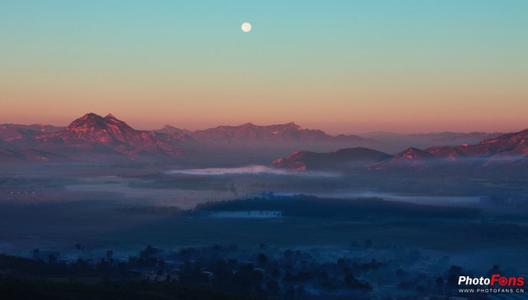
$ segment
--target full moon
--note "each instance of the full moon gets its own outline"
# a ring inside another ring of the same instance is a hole
[[[250,32],[252,29],[252,25],[248,22],[243,22],[241,26],[241,30],[246,33]]]

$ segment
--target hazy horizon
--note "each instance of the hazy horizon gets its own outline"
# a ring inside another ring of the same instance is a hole
[[[152,127],[139,127],[125,119],[120,118],[120,116],[113,113],[100,114],[94,113],[103,117],[110,114],[127,123],[135,129],[142,130],[158,130],[168,126],[185,130],[194,131],[199,131],[224,126],[233,126],[231,127],[242,126],[248,124],[252,124],[258,126],[287,125],[285,124],[293,123],[304,129],[322,130],[327,133],[332,135],[349,134],[363,135],[374,134],[402,134],[406,135],[419,134],[459,133],[498,133],[519,132],[528,129],[528,126],[522,128],[502,131],[498,130],[473,130],[469,131],[455,130],[444,130],[440,129],[435,131],[398,131],[382,130],[360,131],[337,131],[327,130],[324,128],[306,126],[295,121],[272,123],[257,123],[249,121],[248,122],[228,124],[226,123],[220,123],[205,127],[183,127],[173,123],[167,123]],[[0,119],[0,125],[8,124],[19,125],[35,125],[46,126],[48,125],[58,127],[66,127],[74,120],[89,113],[85,113],[85,114],[77,116],[64,123],[24,122],[26,123],[18,122],[4,122]]]

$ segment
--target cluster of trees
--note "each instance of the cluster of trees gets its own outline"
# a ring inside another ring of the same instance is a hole
[[[115,260],[113,251],[108,251],[101,257],[92,260],[80,259],[73,261],[63,261],[58,254],[35,250],[31,259],[5,255],[0,255],[0,295],[8,295],[7,299],[209,299],[304,299],[316,295],[339,295],[356,299],[366,299],[380,295],[375,281],[371,281],[372,274],[390,273],[397,282],[395,289],[408,292],[416,296],[435,295],[455,295],[458,275],[470,273],[457,266],[451,266],[445,273],[433,274],[415,274],[401,268],[394,271],[390,262],[354,259],[342,257],[332,261],[317,259],[307,252],[296,250],[274,251],[261,244],[259,250],[249,253],[239,250],[236,246],[224,247],[219,246],[181,249],[175,252],[168,252],[148,245],[136,255],[124,260]],[[494,266],[489,272],[500,272],[499,266]]]

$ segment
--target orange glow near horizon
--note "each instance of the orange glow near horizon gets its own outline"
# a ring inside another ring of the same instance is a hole
[[[279,87],[276,91],[264,90],[258,87],[235,88],[195,89],[190,88],[177,90],[147,87],[124,87],[120,89],[101,86],[88,88],[57,88],[11,89],[1,95],[3,108],[0,112],[0,123],[18,123],[22,124],[43,123],[63,126],[87,112],[93,112],[103,115],[111,113],[139,129],[154,129],[167,125],[194,130],[224,125],[237,125],[249,122],[261,125],[294,122],[306,128],[318,128],[334,134],[376,131],[404,132],[411,133],[441,131],[517,131],[528,127],[524,112],[528,110],[524,92],[499,93],[491,87],[476,90],[452,89],[405,90],[402,85],[397,89],[384,89],[323,87],[313,88],[308,93],[299,87]],[[510,104],[505,106],[501,99]]]
[[[527,1],[329,1],[189,1],[131,2],[124,5],[117,1],[43,1],[32,3],[21,1],[2,1],[0,7],[0,123],[47,123],[65,125],[89,111],[104,115],[110,112],[136,128],[153,129],[168,124],[181,128],[200,129],[228,124],[235,125],[244,123],[267,124],[294,122],[306,128],[319,128],[330,133],[359,133],[371,131],[409,132],[456,131],[517,131],[528,127],[528,76]],[[240,31],[240,23],[247,20],[255,26],[250,34]]]
[[[177,80],[157,83],[150,83],[136,79],[99,78],[95,77],[73,80],[65,77],[55,82],[47,77],[32,81],[28,78],[24,81],[3,81],[0,97],[2,108],[0,112],[0,123],[48,123],[56,125],[66,125],[74,119],[88,112],[93,112],[103,115],[111,113],[138,128],[149,129],[159,128],[167,124],[177,127],[191,129],[200,129],[222,125],[236,125],[249,122],[259,124],[271,124],[295,122],[306,128],[319,128],[331,133],[358,133],[370,131],[412,132],[455,131],[516,131],[528,127],[524,112],[528,110],[528,88],[487,83],[474,87],[467,83],[453,82],[432,82],[426,77],[411,83],[406,80],[388,78],[375,84],[364,78],[327,81],[311,78],[302,80],[285,76],[277,79],[260,78],[260,82],[246,81],[240,86],[241,78],[224,78],[219,82],[211,81],[198,84],[194,81],[182,82]]]

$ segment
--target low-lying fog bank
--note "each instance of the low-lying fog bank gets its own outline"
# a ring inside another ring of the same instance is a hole
[[[274,193],[278,196],[284,195],[285,196],[304,195],[324,198],[341,199],[370,198],[378,198],[390,201],[394,201],[426,205],[443,206],[474,206],[480,204],[485,197],[481,196],[438,196],[416,195],[405,195],[393,193],[386,193],[366,191],[365,192],[355,191],[342,191],[338,192],[318,193],[305,193],[301,192],[295,193]]]
[[[95,253],[103,253],[109,249],[124,257],[148,244],[166,249],[217,244],[233,244],[243,248],[266,244],[279,248],[328,247],[345,250],[367,241],[378,249],[396,253],[401,249],[417,249],[423,253],[434,251],[450,257],[455,262],[471,268],[489,268],[491,262],[505,266],[515,266],[515,262],[528,261],[525,251],[528,247],[528,221],[525,212],[526,202],[521,193],[526,186],[523,178],[499,182],[476,177],[467,179],[450,178],[440,181],[436,178],[406,177],[371,177],[361,174],[348,174],[336,176],[330,174],[286,172],[260,166],[205,169],[186,169],[170,167],[90,168],[86,166],[81,175],[70,169],[59,169],[30,171],[23,169],[0,175],[0,252],[28,255],[35,249],[58,251],[65,255],[76,253],[77,243]],[[260,203],[250,202],[255,197],[266,198]],[[308,197],[309,202],[296,202],[299,197]]]
[[[185,175],[208,176],[242,175],[270,175],[289,176],[312,177],[337,177],[342,174],[335,172],[311,171],[301,172],[290,170],[274,168],[261,165],[251,165],[249,166],[222,168],[211,168],[189,169],[178,169],[166,171],[166,174],[181,174]]]

